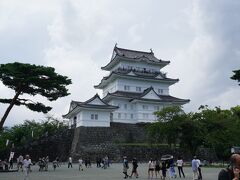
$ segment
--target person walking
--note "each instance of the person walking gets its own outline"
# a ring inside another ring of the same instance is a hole
[[[4,170],[3,166],[4,167],[3,161],[0,159],[0,171],[3,171]]]
[[[45,171],[48,171],[48,169],[49,157],[47,155],[45,158]]]
[[[98,158],[97,156],[96,161],[97,168],[100,168],[101,166],[101,162],[102,160],[99,156]]]
[[[78,163],[79,161],[79,172],[80,170],[83,171],[83,162],[82,158],[79,158]]]
[[[138,163],[136,158],[133,158],[132,163],[132,172],[130,176],[129,175],[130,179],[134,174],[137,179],[138,177],[139,176],[137,171]]]
[[[176,174],[174,164],[174,160],[172,155],[171,158],[169,161],[169,166],[170,166],[169,170],[169,174],[171,178],[176,178],[177,175]]]
[[[38,163],[39,167],[39,171],[43,171],[44,165],[44,163],[42,159],[40,157]]]
[[[167,167],[166,161],[162,161],[162,167],[161,165],[162,175],[162,179],[165,180],[166,177]]]
[[[198,179],[201,180],[202,180],[202,174],[201,167],[201,163],[200,159],[196,158],[198,159],[196,159],[198,163]]]
[[[179,174],[180,179],[181,177],[181,173],[185,179],[185,175],[183,171],[183,159],[179,156],[177,161],[177,165]]]
[[[59,157],[56,157],[57,165],[57,167],[60,167],[61,166],[60,163]]]
[[[4,163],[4,169],[5,171],[9,171],[9,168],[7,159],[5,159],[3,165]]]
[[[28,180],[29,178],[30,169],[31,165],[32,165],[31,160],[29,157],[29,155],[26,155],[26,157],[23,161],[23,166],[24,176],[24,180]]]
[[[193,180],[198,180],[198,163],[197,158],[195,155],[192,161],[192,166],[193,176]]]
[[[9,169],[13,169],[13,158],[11,158],[9,162],[10,166],[9,164]]]
[[[105,159],[107,167],[110,167],[109,159],[107,155],[106,154]]]
[[[123,174],[125,175],[124,179],[128,178],[129,176],[127,173],[128,169],[129,169],[127,157],[125,155],[123,158]]]
[[[72,157],[70,156],[68,160],[68,168],[71,167],[72,169]]]
[[[103,163],[102,168],[105,169],[107,168],[107,160],[105,156],[102,160],[102,165]]]
[[[156,159],[155,162],[155,172],[156,180],[158,175],[159,175],[159,176],[162,180],[160,172],[161,168],[160,161]]]
[[[155,169],[155,164],[153,160],[151,158],[148,164],[148,177],[149,179],[151,175],[151,179],[153,179],[153,174],[155,173],[153,173]]]
[[[42,167],[41,171],[44,171],[46,163],[45,158],[46,157],[42,157],[41,162],[42,160],[42,165],[41,163]]]
[[[18,171],[20,168],[23,172],[23,167],[22,169],[23,163],[23,157],[24,156],[20,155],[19,156],[17,159],[17,165]]]
[[[53,164],[53,168],[55,172],[57,165],[57,160],[56,159],[52,162]]]

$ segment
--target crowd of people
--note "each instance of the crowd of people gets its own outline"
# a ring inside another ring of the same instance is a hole
[[[104,168],[105,169],[110,166],[110,162],[111,163],[108,157],[109,156],[106,156],[102,158],[101,157],[97,157],[96,159],[96,163],[98,168]]]
[[[110,161],[108,157],[109,156],[106,156],[102,158],[98,157],[96,159],[96,166],[97,168],[101,168],[106,169],[108,167],[110,167]],[[85,165],[85,168],[91,168],[92,166],[92,165],[91,161],[89,157],[84,160],[80,157],[78,160],[79,166],[79,172],[80,170],[83,171],[83,165]],[[73,162],[71,155],[68,159],[68,168],[70,168],[71,167],[72,169],[72,160]]]
[[[15,170],[19,170],[21,169],[24,173],[24,180],[27,180],[30,172],[31,171],[31,167],[32,163],[30,158],[29,155],[26,155],[25,158],[25,160],[21,154],[17,159],[17,169]],[[13,170],[14,166],[13,168],[13,158],[10,158],[8,162],[6,158],[4,161],[0,160],[0,171],[9,171]]]
[[[39,158],[38,164],[39,166],[39,171],[45,171],[43,170],[48,171],[48,169],[49,157],[47,156],[45,157]]]
[[[169,171],[169,177],[172,178],[176,178],[177,176],[176,172],[175,171],[175,165],[174,161],[173,156],[172,156],[167,159],[161,159],[163,160],[154,159],[156,160],[150,159],[150,161],[148,163],[148,179],[159,178],[165,180],[167,175],[167,171]],[[123,159],[123,169],[124,179],[128,178],[132,178],[132,176],[135,176],[137,178],[139,177],[138,170],[137,171],[138,166],[138,162],[136,158],[133,158],[132,161],[132,170],[130,175],[128,175],[128,171],[129,167],[128,161],[126,156],[124,156]],[[185,175],[183,171],[183,161],[181,157],[178,157],[177,164],[177,165],[179,172],[179,178],[184,177],[185,179]]]
[[[148,179],[153,179],[153,178],[165,180],[168,174],[168,178],[176,178],[177,176],[181,178],[185,178],[185,174],[183,169],[184,165],[184,162],[181,156],[178,157],[175,164],[173,156],[170,157],[158,159],[150,159],[148,163],[148,167],[147,172]],[[230,159],[230,165],[226,168],[221,170],[218,176],[218,180],[240,180],[240,154],[233,154]],[[134,178],[139,178],[138,167],[138,159],[134,158],[129,162],[127,156],[123,156],[123,169],[124,179],[129,178],[136,177]],[[17,170],[21,170],[24,174],[24,180],[27,180],[31,171],[31,167],[33,164],[28,154],[24,158],[21,154],[17,159]],[[201,180],[203,179],[202,175],[201,162],[195,155],[191,162],[191,166],[193,174],[192,179],[195,180]],[[8,159],[10,160],[5,159],[4,161],[0,160],[0,171],[7,171],[13,169],[13,158]],[[110,159],[106,156],[102,158],[96,158],[96,167],[105,169],[110,166]],[[48,171],[49,159],[48,155],[45,157],[39,158],[38,164],[39,168],[39,171]],[[83,159],[79,157],[78,161],[79,171],[83,171],[83,167],[85,163],[85,168],[92,168],[90,158]],[[54,172],[56,168],[61,166],[60,162],[58,156],[52,162]],[[73,160],[71,156],[68,159],[68,168],[72,167]],[[129,164],[131,164],[131,170],[129,173]],[[178,174],[175,170],[175,166],[177,166]]]

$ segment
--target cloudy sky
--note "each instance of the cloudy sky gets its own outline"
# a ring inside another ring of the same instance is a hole
[[[93,96],[97,91],[93,88],[107,72],[103,72],[100,68],[109,62],[114,45],[118,42],[118,47],[148,51],[151,47],[158,58],[171,61],[170,65],[164,68],[163,72],[168,72],[168,77],[179,78],[180,82],[170,87],[170,94],[177,97],[191,99],[190,104],[183,106],[186,111],[196,111],[199,106],[207,104],[212,107],[219,106],[223,108],[228,108],[240,104],[240,88],[235,81],[231,81],[232,70],[240,68],[240,1],[235,0],[130,0],[115,1],[111,0],[43,0],[39,1],[25,0],[0,0],[0,63],[20,62],[29,63],[54,67],[59,74],[65,75],[72,79],[73,84],[68,87],[71,95],[51,103],[40,97],[36,96],[34,99],[45,103],[54,107],[49,114],[58,117],[68,112],[70,100],[85,101]],[[22,122],[26,119],[42,120],[46,115],[33,112],[23,107],[14,107],[7,119],[6,125],[10,126]],[[0,82],[0,98],[10,98],[14,95],[12,90],[5,87]],[[0,104],[0,117],[4,114],[7,106]]]

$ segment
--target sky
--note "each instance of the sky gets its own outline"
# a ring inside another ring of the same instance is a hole
[[[240,69],[240,1],[233,0],[130,0],[115,1],[111,0],[43,0],[39,1],[25,0],[0,0],[0,64],[20,62],[54,67],[57,73],[67,76],[72,80],[73,84],[68,87],[70,95],[53,102],[47,101],[44,97],[38,96],[30,97],[34,100],[42,102],[53,107],[48,115],[58,118],[67,113],[71,100],[86,101],[97,93],[102,93],[94,88],[108,72],[101,70],[110,60],[115,43],[122,48],[148,51],[152,48],[157,58],[172,61],[169,65],[162,69],[171,78],[180,78],[179,82],[170,87],[170,95],[191,100],[190,104],[184,105],[184,110],[188,112],[197,110],[200,105],[207,105],[214,107],[229,108],[240,104],[240,87],[237,82],[230,79],[233,74],[232,70]],[[10,126],[21,123],[26,119],[40,121],[46,118],[45,114],[33,112],[24,107],[14,106],[7,119],[5,125]],[[14,97],[14,92],[0,83],[0,98],[10,98]],[[0,116],[4,115],[7,105],[0,104]]]

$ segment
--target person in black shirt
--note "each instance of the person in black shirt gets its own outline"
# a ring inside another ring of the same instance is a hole
[[[219,180],[239,180],[240,178],[240,155],[238,154],[233,154],[230,159],[230,164],[228,168],[224,169],[223,169],[219,172],[218,179]]]
[[[137,171],[138,163],[136,158],[133,158],[132,163],[132,172],[130,176],[129,176],[131,179],[132,175],[135,175],[136,178],[138,178],[138,172]]]
[[[128,169],[129,169],[127,157],[125,155],[123,158],[123,174],[125,175],[124,179],[128,178],[129,176],[127,173]]]
[[[167,169],[168,165],[166,161],[162,161],[162,168],[161,166],[162,174],[162,179],[165,180],[166,176]]]

